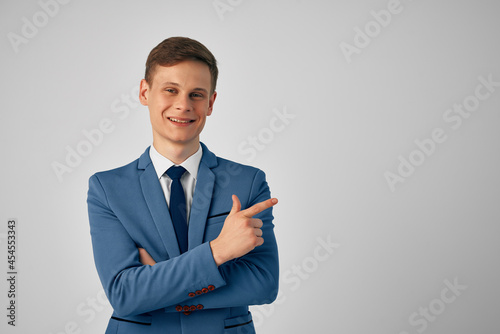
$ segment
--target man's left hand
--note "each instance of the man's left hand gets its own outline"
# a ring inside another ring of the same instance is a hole
[[[152,266],[156,264],[156,263],[154,260],[147,251],[143,248],[138,248],[139,252],[140,260],[143,265],[148,265]]]

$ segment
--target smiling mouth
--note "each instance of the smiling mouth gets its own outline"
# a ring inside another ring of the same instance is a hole
[[[185,124],[194,122],[194,120],[182,120],[170,117],[167,117],[170,121],[178,123]]]

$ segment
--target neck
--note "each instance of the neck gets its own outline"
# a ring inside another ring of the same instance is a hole
[[[196,153],[199,147],[199,141],[196,141],[187,145],[183,143],[184,144],[170,143],[160,143],[153,139],[153,145],[156,150],[162,155],[173,162],[174,164],[179,165],[195,153]]]

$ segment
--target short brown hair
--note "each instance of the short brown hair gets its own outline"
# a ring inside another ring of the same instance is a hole
[[[208,65],[211,76],[211,92],[215,92],[218,74],[217,62],[214,56],[204,45],[197,41],[186,37],[171,37],[163,41],[151,50],[146,62],[145,77],[146,82],[150,85],[152,85],[152,78],[155,72],[156,66],[173,66],[185,60],[198,60]]]

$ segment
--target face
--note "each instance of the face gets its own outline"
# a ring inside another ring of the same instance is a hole
[[[156,148],[182,147],[188,149],[197,149],[199,144],[199,136],[204,127],[207,116],[211,115],[213,106],[216,96],[216,92],[210,94],[211,88],[211,77],[208,66],[203,62],[187,60],[172,66],[157,66],[153,75],[151,86],[143,78],[141,82],[140,95],[141,104],[148,106],[153,132],[153,141]]]

